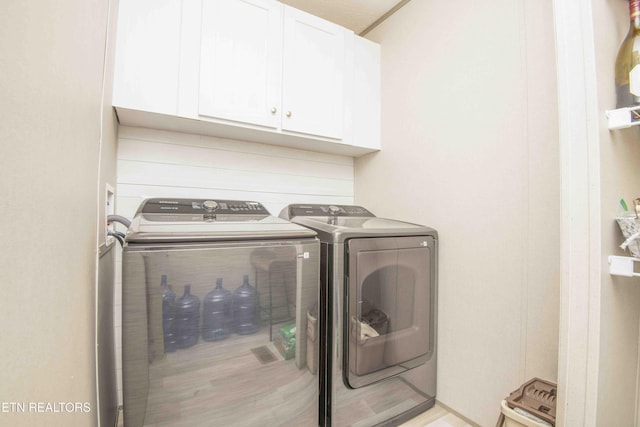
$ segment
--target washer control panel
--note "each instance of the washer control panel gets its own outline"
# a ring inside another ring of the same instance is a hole
[[[155,198],[153,199],[148,199],[141,208],[141,214],[158,214],[181,215],[204,215],[208,214],[225,215],[270,215],[264,206],[257,202],[251,201],[220,200],[206,199],[185,199],[163,198]]]
[[[312,204],[294,204],[287,207],[288,213],[288,218],[293,218],[297,216],[330,216],[353,217],[376,217],[371,212],[361,206],[347,205],[334,205]]]

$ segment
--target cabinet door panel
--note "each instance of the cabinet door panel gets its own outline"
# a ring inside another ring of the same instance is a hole
[[[181,15],[181,0],[121,0],[119,5],[118,32],[115,64],[113,101],[114,105],[139,110],[175,115],[177,108]]]
[[[341,139],[343,131],[343,108],[344,96],[343,79],[345,56],[345,29],[306,13],[287,7],[285,11],[284,40],[283,97],[283,108],[282,129],[286,130]]]
[[[281,67],[282,6],[276,2],[259,0],[203,0],[200,72],[199,115],[278,128],[279,119]]]
[[[350,93],[352,105],[352,111],[353,145],[376,149],[380,149],[380,45],[360,37],[354,37],[353,50],[353,86]]]

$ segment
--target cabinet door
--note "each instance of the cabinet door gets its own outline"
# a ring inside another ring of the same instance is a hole
[[[114,78],[113,103],[116,107],[123,107],[138,110],[175,115],[177,110],[181,15],[182,0],[119,0],[119,10]]]
[[[283,106],[282,129],[285,130],[341,139],[343,131],[343,119],[345,44],[345,29],[339,26],[293,8],[285,7],[284,36],[283,89]]]
[[[353,37],[353,64],[352,87],[350,92],[352,113],[353,145],[375,149],[380,149],[380,45],[360,37]]]
[[[282,38],[282,5],[277,2],[269,0],[203,0],[199,98],[199,115],[277,128],[279,123]]]

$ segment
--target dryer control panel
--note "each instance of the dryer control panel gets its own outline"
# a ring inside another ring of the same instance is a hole
[[[295,204],[287,206],[287,218],[290,219],[299,216],[330,216],[353,217],[376,217],[371,212],[361,206],[349,205],[334,205],[312,204]]]

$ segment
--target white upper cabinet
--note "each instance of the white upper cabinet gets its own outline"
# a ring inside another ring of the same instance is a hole
[[[116,54],[114,76],[113,103],[116,107],[120,106],[137,110],[176,115],[177,109],[181,20],[181,0],[121,0],[119,6],[119,12],[117,28]]]
[[[345,36],[348,32],[342,27],[293,8],[285,7],[284,19],[284,53],[282,94],[283,92],[283,117],[282,126],[283,130],[312,134],[342,140],[344,124],[343,108],[344,104]]]
[[[285,131],[336,139],[342,139],[343,126],[345,35],[348,31],[342,27],[272,0],[203,0],[200,60],[199,116],[270,127]]]
[[[280,125],[282,40],[282,5],[268,0],[204,0],[202,6],[202,21],[200,56],[199,94],[198,115],[276,128]]]
[[[358,156],[379,149],[379,57],[376,49],[360,48],[361,39],[345,28],[272,0],[120,0],[113,101],[121,124],[201,134],[294,147],[309,150]],[[365,94],[360,103],[354,98]]]

